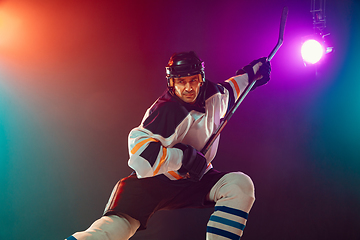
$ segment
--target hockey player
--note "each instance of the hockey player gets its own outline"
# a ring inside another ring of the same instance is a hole
[[[256,60],[237,72],[235,76],[222,83],[218,84],[205,80],[204,64],[193,51],[174,54],[166,67],[166,74],[168,90],[147,110],[139,127],[135,128],[130,132],[128,140],[130,157],[128,164],[134,171],[131,175],[118,182],[115,186],[105,210],[103,217],[96,221],[85,231],[73,234],[66,240],[128,240],[135,232],[146,228],[148,219],[157,211],[161,209],[197,208],[214,207],[214,211],[208,222],[206,235],[207,239],[240,239],[247,221],[247,217],[255,199],[253,182],[250,177],[240,172],[221,172],[214,170],[211,162],[215,156],[218,145],[218,138],[204,156],[199,152],[219,125],[221,118],[225,115],[248,84],[257,79],[254,87],[262,85],[268,82],[270,78],[270,63],[264,58]]]

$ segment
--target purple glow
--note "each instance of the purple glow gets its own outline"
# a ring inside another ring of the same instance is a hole
[[[324,50],[323,49],[322,45],[317,41],[313,39],[305,41],[301,48],[301,54],[304,61],[308,63],[314,64],[316,63],[322,58]]]

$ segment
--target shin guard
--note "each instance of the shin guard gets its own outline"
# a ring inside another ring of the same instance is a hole
[[[74,234],[66,240],[128,240],[132,236],[133,236],[136,231],[140,225],[138,221],[134,219],[129,217],[127,218],[114,215],[104,216],[93,223],[87,230],[82,232],[78,232]]]
[[[216,202],[214,211],[209,220],[207,227],[207,240],[224,239],[233,239],[239,240],[243,233],[245,227],[249,212],[255,200],[253,183],[249,177],[242,173],[230,173],[225,175],[214,185],[209,194],[208,200]]]

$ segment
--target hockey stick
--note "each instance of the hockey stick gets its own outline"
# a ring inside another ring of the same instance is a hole
[[[283,42],[283,38],[285,27],[286,22],[288,13],[288,8],[289,7],[285,6],[282,11],[282,17],[281,15],[280,25],[278,41],[276,45],[272,51],[269,55],[267,59],[267,61],[271,61],[271,60],[282,44]]]
[[[255,79],[252,83],[247,86],[241,94],[238,99],[233,106],[225,116],[223,120],[217,129],[214,134],[213,133],[207,142],[200,152],[204,155],[205,155],[220,134],[220,133],[239,106],[246,96],[250,91],[256,82],[256,80]],[[289,7],[285,6],[282,11],[282,13],[280,23],[279,36],[278,41],[275,47],[267,57],[267,61],[270,61],[283,43],[283,38],[288,12],[288,8]]]

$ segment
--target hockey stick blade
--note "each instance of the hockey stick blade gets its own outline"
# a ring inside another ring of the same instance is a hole
[[[273,58],[275,54],[281,46],[283,42],[283,39],[285,27],[286,22],[288,13],[288,8],[289,7],[285,6],[282,11],[282,13],[280,23],[279,36],[278,41],[276,45],[269,55],[267,59],[269,62]]]

